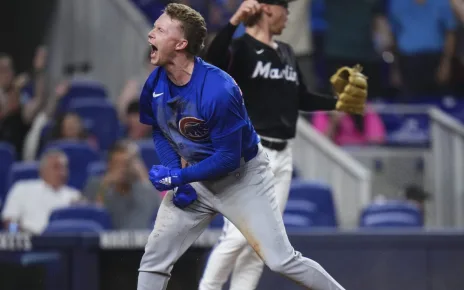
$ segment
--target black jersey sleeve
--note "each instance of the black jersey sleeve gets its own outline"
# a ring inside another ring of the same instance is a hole
[[[205,58],[206,61],[222,69],[223,70],[228,71],[229,66],[232,58],[231,51],[231,43],[235,32],[237,27],[229,22],[226,26],[221,29],[211,43],[207,51]]]
[[[310,92],[307,87],[303,80],[300,68],[297,63],[296,68],[298,76],[299,85],[298,89],[299,95],[299,110],[308,112],[315,111],[328,111],[335,110],[337,99],[336,97],[327,95],[319,94],[314,92]]]

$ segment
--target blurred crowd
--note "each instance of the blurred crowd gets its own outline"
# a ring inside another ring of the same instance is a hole
[[[92,64],[71,64],[63,69],[62,79],[55,88],[47,88],[47,58],[47,47],[38,47],[30,72],[16,72],[14,61],[9,55],[0,52],[0,141],[12,145],[15,161],[39,162],[39,175],[37,179],[20,180],[7,190],[2,205],[2,218],[6,229],[16,229],[39,233],[46,228],[49,214],[58,207],[80,203],[93,204],[107,208],[117,229],[148,228],[163,196],[150,185],[147,174],[147,165],[141,157],[137,143],[151,138],[151,128],[140,123],[138,97],[146,78],[153,68],[149,61],[148,46],[146,55],[140,56],[145,59],[146,66],[140,68],[140,73],[127,81],[119,96],[107,96],[115,113],[117,120],[88,125],[87,117],[66,103],[73,88],[84,81],[97,82],[86,78]],[[438,97],[451,94],[457,97],[464,97],[464,0],[299,0],[291,3],[287,28],[279,38],[293,46],[306,81],[313,90],[330,93],[329,77],[341,66],[361,64],[369,80],[370,100],[378,98],[403,102],[415,101],[425,97]],[[369,110],[363,118],[337,114],[315,114],[312,120],[316,128],[339,144],[377,144],[382,142],[384,135],[382,124],[375,112]],[[64,150],[45,150],[57,142],[73,142],[82,144],[97,154],[106,165],[100,175],[88,176],[80,189],[67,185],[72,163]],[[208,1],[184,0],[178,1],[199,9],[207,19],[211,39],[219,28],[225,24],[242,0],[220,0]],[[110,128],[113,123],[119,123],[118,130],[110,142],[92,129],[98,125],[104,130]],[[167,2],[160,0],[160,9]],[[26,194],[35,192],[34,198]],[[244,33],[242,28],[237,34]]]

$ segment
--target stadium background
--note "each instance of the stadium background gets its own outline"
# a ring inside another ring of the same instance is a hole
[[[446,90],[414,96],[404,95],[391,77],[397,53],[382,45],[382,33],[372,35],[378,48],[382,88],[378,95],[370,97],[372,113],[365,124],[380,123],[385,132],[380,140],[349,143],[332,142],[307,121],[313,121],[314,116],[302,115],[295,144],[295,179],[284,219],[294,247],[324,265],[347,289],[464,289],[464,235],[462,229],[464,222],[464,130],[463,71],[460,57],[464,52],[462,46],[457,45],[453,61],[453,72]],[[167,1],[143,0],[104,0],[34,1],[13,0],[0,3],[0,51],[12,56],[17,75],[34,71],[37,48],[45,44],[49,52],[44,69],[45,88],[43,111],[52,104],[56,112],[70,110],[78,112],[93,142],[53,140],[58,144],[30,140],[44,138],[58,120],[37,114],[32,122],[34,130],[40,134],[29,134],[21,153],[4,142],[1,146],[0,189],[1,207],[5,205],[9,190],[14,183],[29,178],[38,178],[37,159],[48,146],[58,147],[70,154],[70,185],[83,191],[86,181],[93,175],[105,175],[105,152],[118,138],[129,139],[138,145],[146,167],[157,161],[150,139],[131,137],[121,98],[134,76],[139,81],[146,72],[147,32]],[[134,289],[136,284],[137,268],[152,221],[147,222],[146,229],[117,229],[108,222],[104,206],[87,203],[70,207],[74,212],[72,218],[79,220],[92,218],[102,226],[98,229],[50,229],[39,235],[18,232],[16,226],[5,227],[0,235],[0,289]],[[323,44],[330,24],[327,13],[330,8],[350,14],[342,0],[313,0],[308,7],[308,18],[305,26],[297,26],[301,33],[311,32],[312,58],[317,79],[324,80],[328,63]],[[195,289],[209,250],[217,238],[221,221],[219,217],[175,267],[169,289]],[[240,1],[225,0],[209,1],[185,1],[205,15],[211,35],[227,21]],[[284,279],[266,271],[258,289],[299,289]],[[35,77],[21,87],[21,104],[25,105],[35,98]],[[463,24],[456,11],[448,16],[456,21],[455,34],[458,45],[464,38],[462,31]],[[423,214],[412,204],[415,195],[423,196],[426,191],[429,195]],[[381,1],[387,20],[392,21],[391,1]],[[57,100],[54,95],[64,80],[69,84],[67,92]],[[461,1],[425,0],[425,2],[451,6]],[[355,0],[350,5],[360,7],[369,1]],[[0,131],[5,129],[4,115],[0,115]],[[60,215],[52,215],[51,221],[60,221]],[[315,89],[326,89],[322,80]],[[423,2],[419,0],[400,0],[406,2]]]

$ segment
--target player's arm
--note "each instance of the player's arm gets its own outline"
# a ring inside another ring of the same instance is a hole
[[[239,24],[248,18],[249,16],[254,15],[260,10],[260,4],[255,0],[248,0],[243,2],[231,18],[225,27],[222,28],[213,40],[208,49],[205,58],[205,60],[222,69],[228,71],[236,53],[231,46],[233,36]]]
[[[211,138],[212,144],[215,150],[213,155],[198,163],[192,166],[182,169],[180,173],[181,181],[184,184],[199,181],[215,179],[235,170],[240,166],[242,139],[242,128],[246,125],[246,121],[243,116],[243,104],[237,87],[235,94],[223,89],[215,92],[207,104],[204,104],[204,109]]]
[[[151,103],[152,95],[152,87],[151,89],[152,76],[150,76],[143,88],[140,97],[140,122],[144,124],[152,126],[153,130],[152,134],[155,147],[158,156],[162,165],[171,168],[181,168],[181,162],[180,157],[177,153],[173,148],[162,132],[158,125],[155,117],[154,117]]]
[[[299,110],[308,112],[315,111],[328,111],[335,110],[337,101],[337,98],[334,96],[320,94],[309,91],[303,79],[300,69],[297,64],[297,70],[299,85],[298,89],[299,97]]]

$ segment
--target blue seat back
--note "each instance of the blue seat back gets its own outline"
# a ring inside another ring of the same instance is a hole
[[[100,225],[103,229],[107,230],[112,229],[112,225],[111,218],[108,212],[104,208],[92,205],[76,205],[57,209],[52,212],[49,219],[49,223],[55,222],[61,220],[72,220],[91,221],[96,223]]]
[[[108,95],[107,91],[103,84],[97,81],[85,80],[73,80],[70,84],[69,89],[65,96],[60,99],[57,105],[56,110],[58,113],[62,113],[68,111],[70,106],[73,101],[84,98],[99,99],[106,99]]]
[[[16,153],[14,147],[8,143],[0,142],[0,158],[1,162],[0,163],[0,208],[8,189],[8,175],[12,165],[16,158]]]
[[[35,161],[32,161],[28,162],[14,162],[8,175],[7,191],[8,190],[10,190],[13,185],[18,181],[23,180],[35,179],[39,178],[39,162]]]
[[[418,207],[411,203],[404,201],[386,201],[384,202],[374,203],[363,209],[360,218],[360,227],[365,228],[383,228],[387,227],[391,228],[404,227],[423,227],[423,217]]]
[[[51,143],[46,147],[44,152],[53,149],[58,149],[63,151],[67,155],[69,162],[69,176],[68,185],[73,187],[79,190],[82,190],[86,183],[88,175],[87,171],[88,167],[92,162],[99,161],[100,159],[98,152],[85,142],[61,141],[57,141]]]
[[[69,107],[69,111],[73,112],[79,115],[83,121],[84,125],[89,131],[93,135],[96,137],[100,149],[104,151],[108,150],[120,137],[120,123],[118,118],[116,109],[113,106],[108,100],[104,99],[81,98],[72,101]]]
[[[294,180],[292,182],[288,201],[283,215],[284,222],[287,227],[337,227],[337,221],[335,208],[331,189],[325,184],[316,182],[300,180]]]

